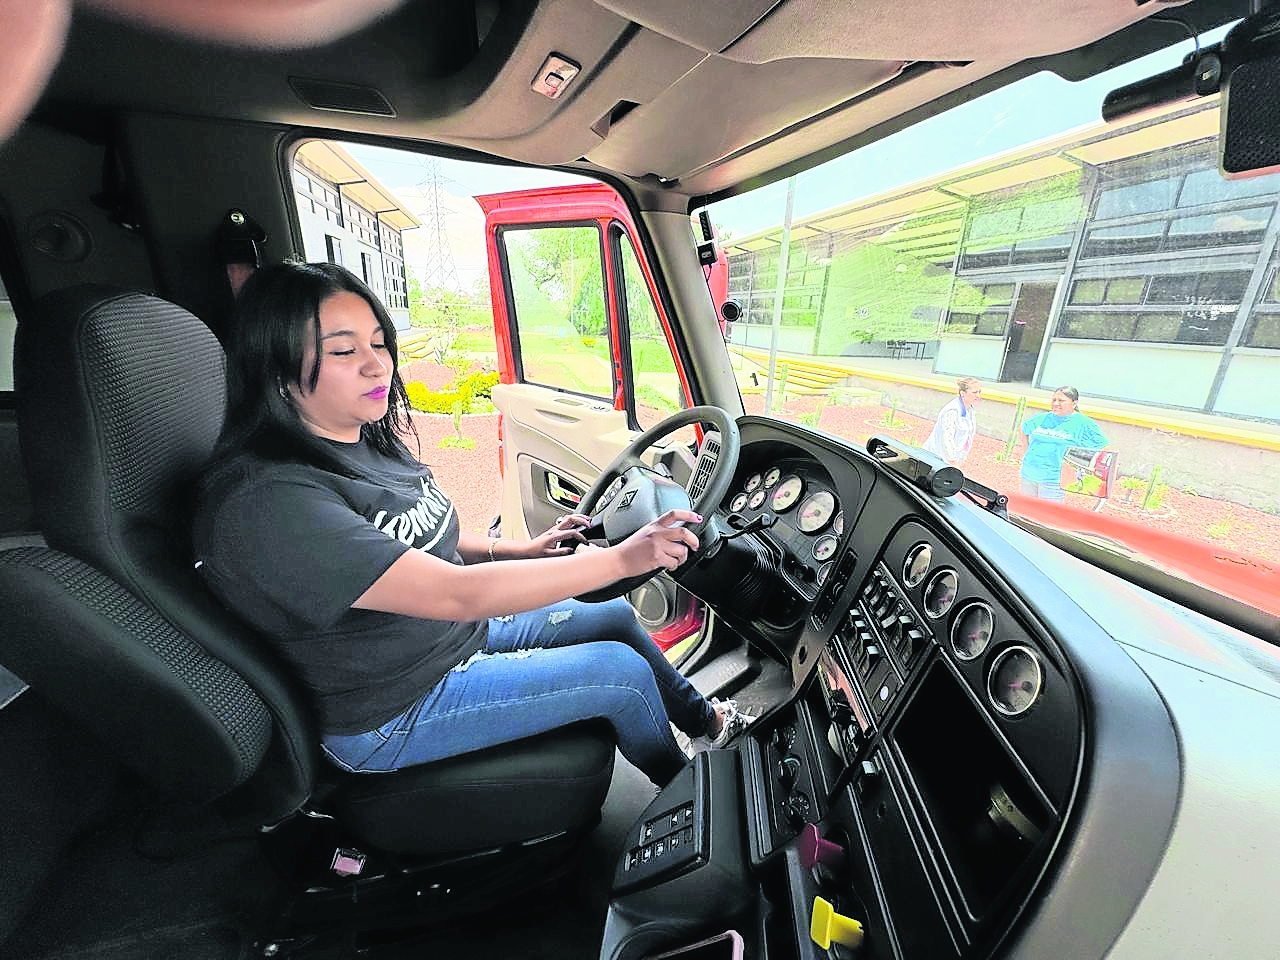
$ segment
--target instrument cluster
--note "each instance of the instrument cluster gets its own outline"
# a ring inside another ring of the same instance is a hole
[[[731,526],[740,529],[754,522],[769,530],[769,536],[788,553],[790,562],[783,564],[783,572],[807,593],[826,581],[844,533],[844,515],[831,481],[812,462],[800,460],[782,460],[745,475],[731,491],[725,504]]]

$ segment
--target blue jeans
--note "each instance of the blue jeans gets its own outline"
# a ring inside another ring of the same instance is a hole
[[[692,736],[704,735],[713,719],[713,707],[667,660],[638,622],[630,605],[620,599],[592,605],[572,599],[521,614],[490,620],[486,648],[452,669],[439,683],[397,717],[367,733],[348,736],[327,735],[322,739],[325,754],[343,768],[355,772],[384,772],[436,760],[539,734],[579,720],[603,718],[612,724],[621,753],[658,785],[665,785],[688,760],[671,733],[670,721]]]
[[[1023,494],[1047,500],[1060,502],[1065,500],[1065,494],[1059,481],[1038,483],[1021,478],[1021,490]]]

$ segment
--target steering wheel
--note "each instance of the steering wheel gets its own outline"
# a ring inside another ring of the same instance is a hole
[[[740,436],[736,421],[718,406],[699,406],[680,411],[639,435],[602,471],[580,501],[579,512],[592,516],[592,525],[583,532],[588,540],[614,546],[671,509],[686,508],[702,514],[703,522],[689,527],[701,539],[710,526],[710,515],[727,493],[732,482],[740,450]],[[679,429],[695,423],[709,423],[718,433],[718,442],[707,436],[700,448],[688,489],[651,469],[640,457],[645,451]],[[626,578],[606,587],[577,596],[580,601],[597,602],[624,595],[661,571],[657,569],[647,574]]]

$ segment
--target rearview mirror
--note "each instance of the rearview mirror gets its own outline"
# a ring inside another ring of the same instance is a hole
[[[1219,171],[1230,180],[1266,175],[1280,170],[1280,58],[1280,9],[1257,12],[1237,23],[1220,43],[1197,49],[1177,67],[1111,91],[1102,104],[1103,120],[1110,122],[1150,110],[1221,93],[1219,149]]]

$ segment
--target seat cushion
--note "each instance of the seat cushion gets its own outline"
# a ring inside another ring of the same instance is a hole
[[[615,751],[612,729],[602,721],[591,721],[465,755],[391,773],[342,775],[332,803],[341,822],[374,848],[410,855],[455,853],[518,842],[567,831],[584,830],[596,824],[611,780]]]

